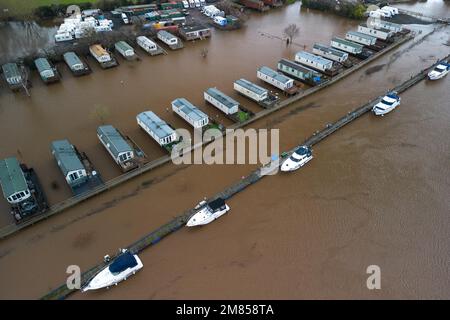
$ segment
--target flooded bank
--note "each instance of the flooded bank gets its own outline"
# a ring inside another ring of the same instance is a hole
[[[238,297],[257,298],[270,291],[273,298],[292,297],[360,297],[371,293],[365,287],[365,268],[370,264],[386,265],[387,279],[392,282],[382,293],[385,297],[448,296],[448,289],[439,284],[449,276],[445,266],[447,248],[442,239],[449,233],[444,214],[448,205],[448,172],[443,162],[450,149],[445,140],[432,145],[436,135],[448,135],[448,97],[442,94],[449,83],[446,79],[440,82],[422,84],[406,94],[407,100],[389,117],[378,119],[367,116],[316,148],[316,159],[295,175],[271,177],[230,201],[232,210],[228,216],[205,228],[181,231],[143,254],[144,270],[116,289],[74,298],[225,298]],[[220,190],[251,170],[251,166],[201,166],[179,167],[168,165],[52,219],[0,243],[0,266],[3,271],[1,297],[37,297],[62,281],[67,264],[79,264],[84,268],[92,265],[105,254],[135,240],[202,198]],[[327,89],[271,117],[258,122],[255,127],[280,127],[281,148],[286,149],[296,145],[315,130],[400,82],[448,52],[439,42],[449,29],[436,33],[410,49],[400,48],[401,57],[391,64],[392,54],[368,66],[384,65],[367,73],[362,70]],[[201,93],[214,79],[221,90],[233,95],[232,81],[242,75],[254,80],[256,68],[261,64],[274,65],[280,56],[293,56],[280,41],[265,37],[248,47],[244,42],[239,48],[240,54],[247,50],[254,56],[223,62],[219,71],[209,58],[215,55],[210,52],[206,67],[196,62],[195,50],[205,42],[198,42],[174,55],[170,52],[164,59],[190,57],[192,66],[203,66],[202,71],[210,80],[193,78],[191,69],[181,64],[190,73],[163,80],[180,89],[166,90],[169,95],[160,99],[166,104],[158,111],[170,121],[182,121],[163,110],[180,92],[207,111],[213,111],[202,103]],[[59,105],[36,106],[34,116],[43,127],[32,127],[39,139],[52,139],[55,132],[76,135],[71,140],[79,139],[80,150],[92,144],[92,151],[104,156],[103,170],[116,169],[95,138],[96,123],[86,115],[77,117],[75,111],[65,105],[77,106],[76,100],[90,101],[83,96],[53,101],[49,93],[48,100]],[[275,34],[282,29],[281,22],[299,21],[298,11],[292,7],[266,15],[252,18],[247,29],[239,32],[251,40],[262,26],[265,33]],[[302,29],[314,29],[311,23],[346,24],[340,34],[351,28],[346,20],[311,12],[301,12]],[[54,164],[47,149],[35,146],[11,125],[11,131],[23,138],[24,151],[31,148],[27,162],[41,162],[43,171],[46,162]],[[136,107],[131,104],[110,111],[121,129],[133,131],[135,113],[128,110]],[[211,40],[225,37],[216,50],[228,50],[220,54],[239,58],[235,47],[226,45],[236,36],[232,33],[216,35]],[[333,31],[321,31],[308,41],[309,33],[302,32],[296,42],[328,42]],[[115,100],[138,99],[129,93],[151,95],[150,87],[144,87],[140,91],[129,87]],[[68,121],[53,123],[48,118],[54,111],[56,119],[67,118],[58,108],[64,109],[75,123]],[[420,155],[424,144],[429,152],[441,151],[431,162]],[[160,62],[145,60],[133,70],[137,75],[145,62],[158,71]],[[129,70],[123,65],[108,74],[124,77]],[[39,278],[26,272],[25,261],[32,261]],[[41,91],[55,92],[65,89],[64,80],[59,87],[39,87]],[[421,270],[431,270],[433,277],[416,279]],[[149,150],[153,145],[144,134],[140,144]],[[44,173],[58,175],[57,169],[48,167]],[[24,115],[33,108],[18,104]],[[109,100],[95,91],[89,93],[98,99]],[[403,191],[402,196],[393,198],[393,189]],[[90,108],[80,104],[80,112],[89,113]],[[424,221],[423,210],[434,215]],[[2,92],[2,114],[4,97],[13,96]],[[234,96],[247,106],[249,101]],[[89,128],[94,128],[92,135],[84,132]],[[108,88],[95,88],[105,94]],[[405,264],[409,271],[399,273]],[[415,210],[419,200],[422,210]],[[234,70],[223,70],[224,64]],[[265,49],[258,53],[254,46]],[[115,84],[105,76],[107,84]],[[432,109],[426,103],[434,101]],[[314,108],[300,108],[313,104]],[[82,119],[88,123],[81,127]],[[101,70],[91,75],[103,74]],[[135,78],[130,73],[128,81]]]
[[[417,1],[409,3],[402,3],[394,4],[393,6],[406,10],[408,10],[430,16],[441,17],[446,17],[450,16],[450,5],[448,1],[440,0],[428,0],[426,1]]]

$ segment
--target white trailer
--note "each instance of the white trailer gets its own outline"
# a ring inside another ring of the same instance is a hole
[[[235,100],[215,88],[208,88],[204,93],[204,99],[223,112],[227,115],[237,113],[239,110],[239,103]]]
[[[177,136],[175,130],[170,127],[166,122],[162,120],[155,114],[151,111],[146,111],[137,115],[137,121],[138,125],[152,137],[159,145],[163,146],[171,143],[177,140]]]
[[[257,102],[260,102],[268,98],[268,90],[261,87],[245,79],[241,78],[241,79],[235,81],[234,84],[234,89],[243,95]]]
[[[55,41],[57,42],[70,41],[74,39],[73,35],[71,33],[67,32],[65,33],[57,33],[55,36]]]
[[[178,45],[180,40],[175,36],[168,32],[164,30],[162,30],[157,33],[158,40],[159,39],[166,44],[170,46],[174,46]]]
[[[383,20],[379,19],[375,21],[374,20],[373,25],[376,30],[377,28],[386,29],[391,31],[395,33],[400,32],[403,30],[403,26],[400,24],[390,22]]]
[[[333,65],[332,61],[305,51],[301,51],[296,53],[295,57],[295,61],[304,65],[323,71],[331,70]]]
[[[385,6],[380,9],[384,11],[388,11],[390,12],[392,16],[399,14],[399,12],[398,8],[393,7],[389,6]]]
[[[257,77],[265,82],[266,82],[272,85],[281,90],[286,91],[293,87],[294,85],[294,80],[265,66],[261,66],[257,71]]]
[[[202,128],[208,124],[209,120],[208,116],[197,107],[184,98],[178,98],[173,100],[171,104],[172,106],[172,110],[190,124],[196,129]]]
[[[368,46],[375,45],[377,40],[377,38],[373,36],[358,32],[352,31],[348,31],[346,34],[346,39],[358,43]]]
[[[358,26],[358,32],[365,34],[370,35],[382,40],[387,40],[393,33],[394,32],[387,29],[381,28],[371,28],[364,24]]]
[[[348,58],[348,53],[339,50],[320,44],[315,43],[313,47],[313,53],[317,55],[323,56],[325,58],[341,63],[345,62]]]
[[[343,39],[337,37],[333,37],[331,41],[331,46],[339,50],[342,50],[349,53],[357,55],[362,53],[363,46],[360,44],[354,43],[354,42]]]
[[[133,48],[127,43],[124,41],[119,41],[115,43],[115,50],[116,50],[125,58],[129,59],[135,57],[135,53]]]
[[[144,50],[149,53],[156,51],[158,48],[156,44],[157,43],[155,43],[146,37],[144,36],[141,36],[137,37],[137,44]]]
[[[112,60],[110,55],[102,46],[98,44],[94,44],[89,47],[89,50],[92,56],[100,63],[106,63]]]

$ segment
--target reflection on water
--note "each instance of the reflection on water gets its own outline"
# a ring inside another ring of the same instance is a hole
[[[11,61],[16,60],[17,57],[21,57],[29,55],[35,55],[39,53],[44,53],[43,48],[48,48],[54,44],[54,35],[56,32],[56,27],[46,27],[40,26],[35,22],[9,22],[4,24],[0,25],[0,63],[2,64]]]

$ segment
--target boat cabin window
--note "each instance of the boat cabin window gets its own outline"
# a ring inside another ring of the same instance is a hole
[[[396,101],[390,102],[384,99],[382,99],[382,103],[386,105],[391,105]]]

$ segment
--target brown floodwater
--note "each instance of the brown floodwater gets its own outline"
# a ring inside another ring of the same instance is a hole
[[[231,213],[207,227],[181,230],[140,255],[145,266],[139,274],[112,290],[73,295],[78,299],[137,298],[141,299],[192,298],[444,298],[450,297],[449,276],[449,254],[450,130],[449,77],[434,83],[424,81],[402,95],[402,105],[391,114],[381,119],[366,115],[315,147],[315,159],[302,170],[292,174],[268,177],[230,200]],[[3,138],[0,157],[20,153],[23,161],[37,169],[52,204],[71,196],[49,151],[49,144],[53,139],[67,138],[88,154],[104,177],[108,179],[121,174],[95,137],[95,128],[101,123],[91,115],[96,104],[107,107],[111,111],[107,121],[133,137],[152,159],[165,154],[136,125],[134,115],[149,108],[176,127],[188,127],[183,121],[166,110],[175,97],[186,97],[213,117],[219,113],[203,102],[202,91],[211,86],[216,86],[254,111],[261,110],[233,92],[232,81],[241,77],[256,81],[256,68],[261,65],[275,66],[280,57],[291,57],[300,47],[286,48],[282,41],[268,35],[280,36],[285,25],[296,22],[302,30],[295,42],[310,49],[314,42],[328,43],[332,35],[341,35],[356,26],[356,22],[318,12],[303,10],[296,4],[264,15],[253,14],[246,29],[233,32],[215,32],[210,40],[186,44],[185,48],[162,57],[143,57],[140,63],[121,62],[119,68],[100,71],[91,60],[94,73],[84,78],[73,78],[64,66],[62,83],[44,87],[34,75],[31,98],[11,93],[3,86],[0,90],[0,128]],[[249,172],[253,165],[197,165],[180,167],[170,164],[151,172],[0,242],[0,298],[36,298],[65,280],[65,268],[71,264],[78,264],[84,269],[100,261],[103,256],[129,244],[196,203],[201,198],[214,194]],[[257,128],[280,128],[280,149],[285,150],[296,145],[316,130],[408,78],[450,51],[444,44],[450,33],[448,28],[437,31],[423,41],[410,42],[336,84],[268,118],[253,124]],[[382,290],[375,292],[366,289],[366,267],[372,264],[380,265],[382,274]],[[0,210],[4,224],[10,222],[7,204],[2,200]],[[206,47],[210,54],[204,60],[199,53]],[[433,26],[420,26],[424,36]],[[219,115],[219,120],[227,126],[231,123]],[[52,181],[59,185],[58,190],[51,190]],[[365,72],[376,65],[375,72]]]

